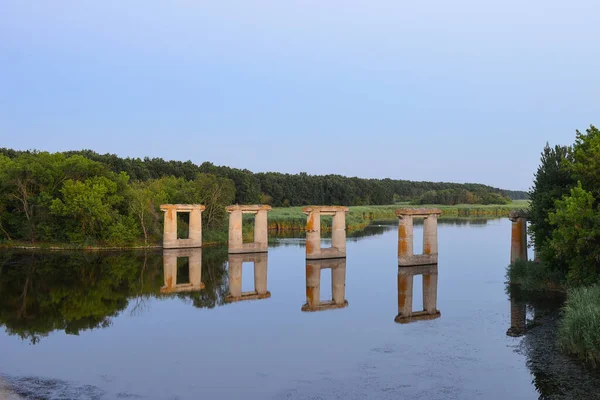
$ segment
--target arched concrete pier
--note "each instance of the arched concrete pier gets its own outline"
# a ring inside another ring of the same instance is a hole
[[[228,269],[229,293],[224,300],[229,303],[241,301],[267,299],[271,297],[271,293],[267,289],[268,257],[267,253],[251,253],[247,254],[230,254],[228,260]],[[250,292],[242,292],[242,271],[244,262],[250,262],[254,263],[254,290]]]
[[[439,318],[441,314],[437,307],[438,266],[436,265],[426,265],[406,267],[402,267],[398,269],[398,314],[394,320],[398,323],[407,323],[424,320],[430,320]],[[423,275],[423,310],[419,311],[413,311],[413,283],[415,275]]]
[[[198,291],[204,289],[205,285],[201,282],[202,262],[202,248],[194,248],[192,249],[169,249],[163,250],[164,285],[160,290],[161,293],[177,293]],[[178,258],[188,258],[189,276],[189,282],[183,283],[177,283]]]
[[[306,234],[306,259],[322,259],[346,257],[346,228],[345,217],[349,210],[349,207],[339,206],[311,206],[302,208],[302,212],[307,215]],[[323,215],[329,215],[333,216],[332,231],[332,244],[330,248],[321,248],[321,224],[320,217]]]
[[[510,220],[512,221],[511,240],[511,255],[510,260],[511,264],[520,259],[524,261],[528,261],[527,248],[527,226],[528,214],[524,211],[512,211],[509,215]]]
[[[202,246],[202,212],[206,207],[202,205],[192,204],[164,204],[159,207],[164,213],[163,248],[167,249],[184,248],[193,248]],[[177,234],[177,213],[189,213],[189,235],[187,239],[178,239]]]
[[[407,208],[398,210],[397,209],[396,214],[399,219],[398,238],[398,266],[405,266],[438,264],[438,246],[437,219],[443,212],[438,209],[415,209]],[[424,218],[423,241],[423,254],[419,255],[414,255],[413,230],[413,222],[414,218]]]
[[[319,311],[344,308],[348,306],[348,302],[345,298],[346,266],[346,258],[340,258],[336,259],[306,260],[306,301],[301,310],[305,312],[310,311]],[[321,301],[320,295],[321,271],[324,269],[331,269],[332,297],[331,301]]]
[[[267,205],[233,205],[225,208],[229,214],[229,233],[228,252],[232,254],[266,252],[268,251],[268,227],[267,214],[272,208]],[[254,227],[254,242],[250,243],[243,243],[242,228],[243,214],[255,214]]]

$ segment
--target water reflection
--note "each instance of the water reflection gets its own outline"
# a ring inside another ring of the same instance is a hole
[[[228,263],[229,294],[225,299],[226,302],[233,302],[249,300],[257,300],[271,298],[271,293],[267,291],[268,253],[249,253],[247,254],[229,254]],[[253,267],[254,277],[254,290],[249,292],[242,292],[242,271],[244,262],[251,262],[255,265]]]
[[[318,311],[344,308],[348,306],[348,302],[345,298],[346,272],[346,258],[339,258],[335,259],[306,260],[306,302],[301,309],[303,311]],[[321,271],[328,268],[331,272],[332,291],[332,300],[321,300]]]
[[[173,293],[192,292],[201,290],[205,288],[205,284],[201,282],[202,262],[202,248],[193,248],[191,249],[167,249],[163,250],[164,285],[160,290],[161,293]],[[179,261],[186,261],[187,269],[188,282],[179,282],[178,277]]]
[[[403,324],[417,321],[438,319],[441,315],[437,307],[438,264],[431,265],[400,267],[398,269],[398,314],[395,319],[395,322]],[[413,283],[415,275],[422,275],[423,291],[423,310],[419,311],[413,311]]]

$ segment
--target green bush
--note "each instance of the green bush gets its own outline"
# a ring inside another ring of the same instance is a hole
[[[507,267],[506,277],[510,284],[517,285],[524,291],[536,291],[559,290],[563,285],[565,278],[564,274],[559,271],[549,268],[547,264],[540,262],[518,260]]]
[[[559,342],[562,350],[576,356],[595,367],[600,364],[600,285],[581,287],[570,290],[568,294],[564,309],[564,314],[559,329]]]

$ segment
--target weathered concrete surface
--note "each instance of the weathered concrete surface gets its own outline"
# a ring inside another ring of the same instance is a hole
[[[307,215],[306,234],[306,259],[325,259],[346,257],[346,230],[345,215],[349,212],[349,207],[339,206],[309,206],[302,209],[303,213]],[[332,232],[332,246],[329,248],[321,248],[321,223],[320,219],[321,215],[333,215]]]
[[[348,302],[345,298],[346,262],[346,258],[340,258],[336,259],[306,260],[306,303],[302,306],[301,310],[305,312],[319,311],[344,308],[348,306]],[[331,269],[332,279],[332,300],[321,301],[320,294],[321,272],[324,269]]]
[[[205,288],[205,284],[201,281],[202,263],[202,248],[194,248],[192,249],[167,249],[163,250],[164,278],[164,284],[159,291],[164,294],[175,293],[192,292],[201,290]],[[177,262],[178,258],[188,258],[189,278],[189,282],[177,284]]]
[[[437,295],[438,267],[437,264],[431,265],[405,267],[398,268],[398,314],[394,320],[398,323],[406,323],[423,320],[429,320],[439,318],[441,314],[437,307]],[[423,310],[417,311],[413,311],[413,284],[415,275],[423,275]]]
[[[230,215],[229,222],[229,233],[228,252],[232,254],[268,252],[268,221],[267,214],[272,208],[267,205],[233,205],[225,208]],[[255,214],[254,227],[254,242],[250,243],[243,243],[242,226],[243,214]]]
[[[523,213],[517,212],[511,212],[509,219],[512,221],[511,242],[511,253],[510,262],[513,263],[520,259],[526,261],[528,260],[527,251],[527,220]]]
[[[201,214],[205,209],[205,205],[187,204],[164,204],[159,207],[164,213],[163,248],[167,249],[184,248],[193,248],[202,246],[202,219]],[[189,219],[189,234],[187,239],[177,239],[177,212],[185,212],[190,214]]]
[[[437,218],[442,212],[438,209],[412,209],[408,208],[395,211],[399,219],[398,236],[398,265],[403,266],[438,264],[438,247]],[[423,243],[423,255],[414,255],[413,220],[415,217],[420,218],[424,218]]]
[[[267,299],[271,297],[271,293],[267,289],[268,261],[268,253],[250,253],[248,254],[229,254],[228,263],[229,293],[224,300],[229,303],[241,301]],[[254,263],[254,291],[248,292],[242,292],[242,268],[244,262],[250,262]]]

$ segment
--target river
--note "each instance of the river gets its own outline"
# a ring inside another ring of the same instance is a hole
[[[333,306],[319,312],[305,312],[318,302],[307,288],[307,269],[314,290],[314,264],[307,267],[303,238],[275,238],[255,276],[251,262],[241,266],[241,287],[229,284],[229,273],[239,282],[239,271],[228,271],[227,248],[204,248],[199,256],[203,265],[190,268],[180,259],[175,278],[172,269],[164,272],[162,252],[83,253],[1,252],[0,257],[0,349],[0,397],[34,399],[360,399],[475,399],[600,398],[600,380],[596,372],[586,370],[577,361],[558,353],[555,342],[555,327],[561,301],[514,299],[512,305],[505,283],[505,270],[510,254],[510,221],[506,220],[440,220],[436,299],[437,318],[397,324],[399,292],[397,257],[397,231],[395,225],[375,225],[347,241],[347,259],[320,271],[320,299]],[[422,276],[414,276],[413,310],[423,310]],[[524,335],[514,337],[507,334],[518,319],[528,328]],[[415,226],[415,249],[422,247],[422,225]],[[238,302],[240,291],[248,299]],[[171,288],[162,287],[171,279]],[[337,296],[337,303],[326,302]]]

